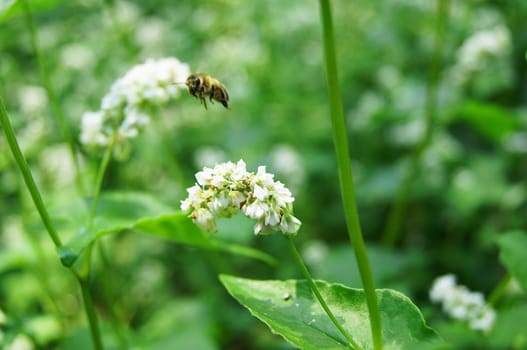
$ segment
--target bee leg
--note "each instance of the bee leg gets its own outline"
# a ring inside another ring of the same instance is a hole
[[[228,109],[228,93],[227,95],[226,91],[220,89],[219,92],[220,90],[221,97],[220,101],[224,107]]]
[[[207,109],[208,109],[206,101],[206,99],[202,97],[200,98],[202,103],[207,111]]]
[[[213,103],[213,98],[215,95],[215,87],[213,86],[212,85],[209,97],[210,102]]]

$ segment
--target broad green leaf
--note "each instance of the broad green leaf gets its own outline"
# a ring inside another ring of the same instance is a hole
[[[67,266],[71,266],[86,247],[97,239],[111,233],[119,232],[125,230],[136,230],[182,244],[200,248],[218,250],[241,255],[261,260],[270,264],[274,264],[275,260],[271,256],[254,249],[220,240],[219,235],[211,235],[203,232],[183,213],[172,208],[162,203],[153,197],[146,194],[127,192],[111,192],[102,194],[97,209],[97,214],[90,229],[83,228],[79,229],[80,223],[86,222],[86,206],[72,205],[64,209],[60,215],[56,215],[54,219],[65,231],[70,226],[77,226],[77,234],[58,251],[62,262]]]
[[[525,262],[525,252],[527,252],[527,234],[523,231],[514,231],[503,234],[497,240],[500,249],[500,259],[508,269],[510,274],[516,278],[523,289],[527,292],[527,265]]]
[[[259,319],[268,325],[273,332],[280,335],[292,344],[302,349],[348,349],[345,339],[331,322],[313,295],[306,281],[298,280],[279,281],[275,280],[265,281],[245,279],[221,274],[220,279],[230,294]],[[421,313],[409,298],[394,290],[380,289],[377,293],[382,314],[384,349],[433,349],[442,347],[442,341],[433,330],[426,325]],[[316,281],[321,294],[336,317],[359,345],[364,349],[371,349],[372,345],[366,301],[363,290],[349,288],[339,284],[330,284],[324,281]]]
[[[20,15],[24,13],[24,10],[22,0],[0,0],[0,23],[12,18]],[[29,4],[30,8],[32,12],[49,9],[55,6],[59,3],[63,2],[63,0],[26,0]]]

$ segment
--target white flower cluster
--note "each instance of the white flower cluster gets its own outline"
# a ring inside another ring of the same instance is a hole
[[[292,215],[294,198],[289,190],[280,181],[274,181],[274,175],[266,172],[265,166],[260,166],[256,173],[247,172],[245,161],[241,160],[236,163],[230,162],[219,164],[212,168],[205,167],[196,174],[197,184],[187,189],[188,197],[180,203],[183,211],[192,210],[190,217],[196,223],[205,230],[213,232],[217,230],[215,218],[227,218],[241,211],[248,217],[257,220],[254,230],[254,234],[268,234],[278,231],[291,235],[295,235],[301,224],[300,220]]]
[[[184,82],[190,73],[189,67],[175,58],[163,58],[158,60],[150,59],[142,64],[135,66],[113,84],[109,93],[102,99],[101,110],[96,112],[85,112],[82,117],[81,134],[80,139],[82,143],[88,146],[107,146],[115,135],[118,144],[122,144],[126,140],[137,136],[140,129],[149,122],[150,118],[147,112],[150,108],[164,104],[179,96],[179,90],[185,89],[184,84],[173,84],[177,82]]]
[[[483,68],[486,66],[486,62],[490,57],[501,56],[508,52],[510,45],[510,34],[506,27],[499,25],[492,29],[477,32],[466,40],[458,51],[458,57],[459,63],[465,70],[470,71],[478,70]]]
[[[441,303],[445,312],[455,319],[468,321],[470,327],[475,330],[488,331],[492,328],[496,317],[495,311],[488,305],[485,302],[483,294],[478,292],[472,292],[464,286],[456,284],[456,277],[451,274],[436,278],[429,294],[430,298],[432,302]]]

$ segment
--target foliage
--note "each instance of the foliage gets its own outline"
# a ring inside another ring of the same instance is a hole
[[[3,133],[0,137],[0,325],[0,348],[13,349],[17,343],[32,349],[92,349],[90,329],[77,281],[86,277],[105,348],[287,349],[312,343],[329,344],[328,335],[344,342],[309,290],[282,236],[254,236],[252,221],[240,215],[218,221],[218,233],[203,233],[179,208],[198,170],[218,163],[243,159],[250,170],[262,165],[293,192],[295,215],[303,224],[294,240],[336,318],[358,317],[344,327],[364,349],[372,348],[365,304],[361,278],[347,236],[330,121],[318,3],[300,0],[241,3],[230,0],[189,1],[85,0],[0,0],[0,93],[18,141],[64,245],[56,250],[38,216]],[[523,260],[526,244],[527,64],[526,1],[379,1],[332,1],[338,71],[359,215],[381,308],[385,349],[396,348],[413,337],[436,338],[435,332],[454,349],[526,348],[527,274]],[[101,197],[94,196],[103,154],[84,147],[80,139],[83,113],[101,109],[101,101],[115,81],[135,66],[162,57],[174,57],[188,64],[192,72],[207,72],[225,84],[230,94],[229,110],[214,102],[207,110],[185,91],[165,106],[147,106],[150,121],[130,143],[122,159],[110,159],[101,182]],[[483,293],[498,315],[493,328],[487,332],[470,329],[468,323],[448,317],[428,299],[429,288],[438,275],[455,274],[461,284]],[[396,233],[387,240],[387,225],[397,203],[402,203],[395,221]],[[30,8],[40,55],[34,52],[25,4]],[[277,314],[269,312],[296,301],[300,291],[304,314],[288,307]],[[442,31],[437,35],[438,3],[447,4]],[[60,108],[75,143],[69,145],[56,106]],[[325,332],[310,327],[312,313]],[[94,218],[90,218],[91,203],[97,203]],[[71,159],[70,148],[74,148],[78,165]],[[430,350],[445,345],[432,341]]]

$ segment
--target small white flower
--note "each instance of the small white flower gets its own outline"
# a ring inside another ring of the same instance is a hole
[[[268,196],[269,195],[269,191],[266,189],[256,184],[254,187],[254,191],[253,192],[254,197],[261,201],[265,200]]]
[[[238,182],[248,177],[248,175],[245,162],[243,160],[239,160],[233,170],[231,176],[233,180],[233,181]]]
[[[280,226],[281,230],[286,234],[295,234],[299,229],[301,225],[301,221],[297,218],[292,215],[285,215],[282,219]]]
[[[250,204],[244,206],[244,213],[249,217],[253,219],[258,219],[262,218],[268,209],[270,207],[264,202],[259,201],[255,201]]]
[[[209,231],[210,232],[216,232],[217,228],[213,214],[208,210],[204,208],[199,208],[194,212],[195,214],[195,222],[201,227],[205,230]]]

